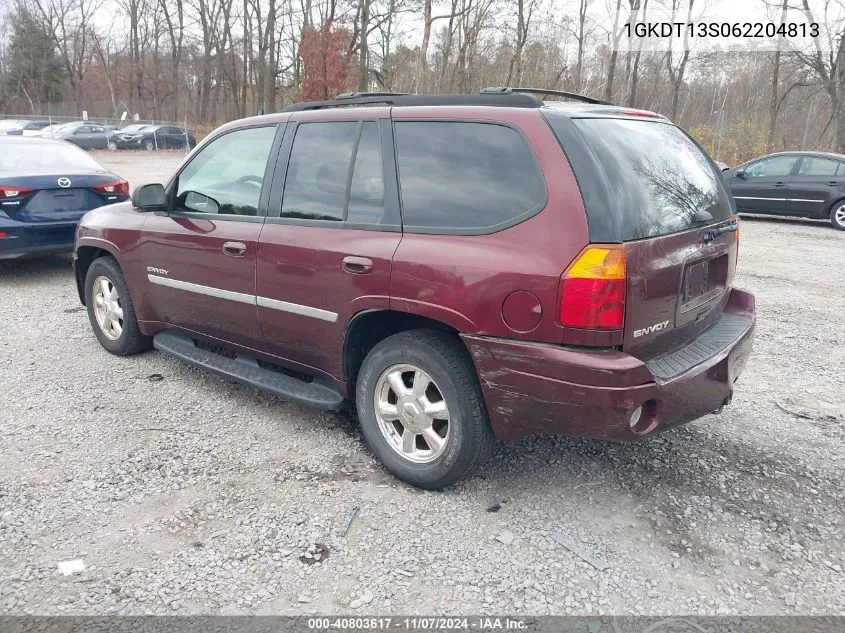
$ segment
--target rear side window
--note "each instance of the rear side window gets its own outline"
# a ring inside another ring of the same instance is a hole
[[[568,155],[584,195],[591,240],[595,242],[620,242],[664,235],[731,218],[731,205],[720,175],[707,156],[683,131],[673,125],[656,121],[603,118],[577,119],[551,114],[547,119]]]
[[[542,173],[532,151],[520,133],[507,126],[475,122],[399,121],[394,123],[404,230],[425,232],[488,233],[507,227],[539,211],[545,206],[547,195]]]
[[[837,161],[829,159],[805,156],[802,160],[798,173],[799,176],[832,176],[837,174],[837,170],[841,164]]]

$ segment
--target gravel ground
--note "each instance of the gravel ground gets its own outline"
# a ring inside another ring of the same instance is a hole
[[[153,351],[127,360],[109,355],[97,344],[75,292],[68,256],[0,265],[0,613],[267,614],[339,613],[422,614],[493,613],[538,614],[845,614],[845,492],[842,470],[845,465],[845,347],[842,343],[842,316],[845,312],[845,235],[819,222],[744,219],[738,284],[757,293],[759,324],[754,353],[738,385],[733,404],[722,413],[635,445],[543,437],[500,447],[481,475],[439,494],[410,488],[385,473],[365,449],[353,416],[311,411],[190,368]],[[134,184],[163,179],[182,156],[124,153],[97,155]],[[600,572],[554,540],[561,531],[609,566]],[[83,559],[86,571],[66,578],[57,571],[57,562]]]

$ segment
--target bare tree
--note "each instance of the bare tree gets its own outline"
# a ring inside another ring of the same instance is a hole
[[[803,65],[816,75],[830,99],[831,110],[833,114],[832,119],[836,129],[836,150],[845,153],[845,17],[837,23],[828,25],[825,33],[827,50],[823,50],[821,44],[818,39],[814,40],[814,50],[810,53],[798,52],[797,57]],[[801,7],[805,14],[809,23],[814,23],[818,22],[807,0],[802,0]],[[839,1],[838,6],[845,11],[845,2]]]

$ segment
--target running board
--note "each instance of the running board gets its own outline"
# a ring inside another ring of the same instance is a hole
[[[277,395],[284,400],[317,408],[335,410],[343,408],[345,400],[337,390],[323,383],[315,381],[310,383],[260,366],[255,358],[239,355],[234,358],[229,358],[196,346],[193,340],[187,336],[171,331],[162,331],[155,335],[153,341],[154,347],[164,353],[186,363],[212,372],[256,389]]]

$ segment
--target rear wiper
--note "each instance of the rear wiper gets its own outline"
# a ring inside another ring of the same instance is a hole
[[[724,233],[731,232],[736,232],[738,229],[738,221],[734,218],[731,222],[723,226],[709,230],[704,234],[703,239],[704,243],[706,244],[711,242]]]

